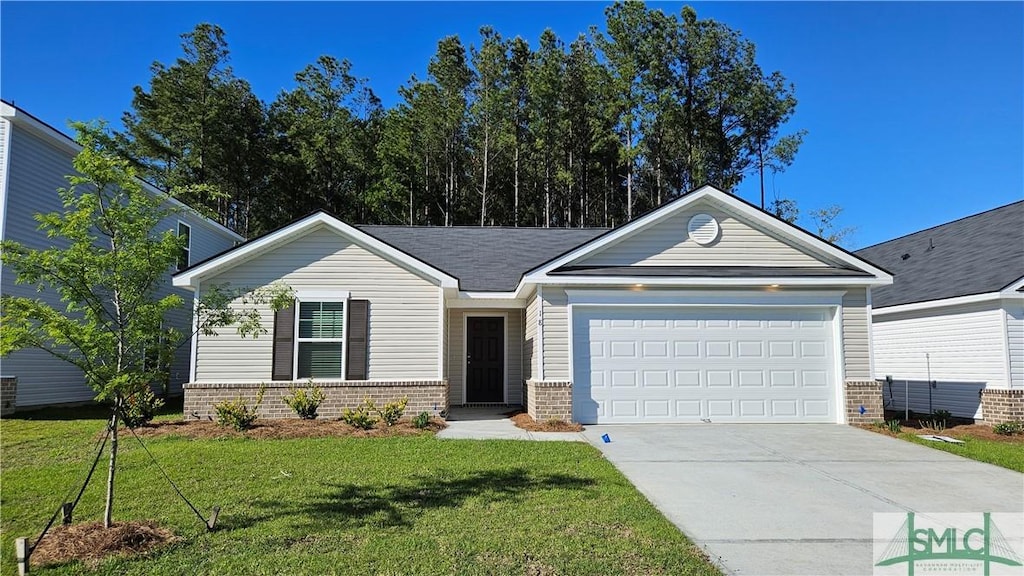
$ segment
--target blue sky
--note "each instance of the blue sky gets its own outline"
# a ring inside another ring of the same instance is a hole
[[[904,3],[693,3],[700,17],[712,17],[740,30],[758,46],[758,61],[766,71],[779,70],[795,85],[799,104],[790,126],[810,132],[791,169],[768,182],[769,192],[796,199],[804,211],[837,203],[845,208],[840,223],[857,229],[847,246],[862,247],[1022,199],[1024,195],[1024,3]],[[456,33],[467,43],[475,43],[479,26],[490,24],[506,37],[522,36],[534,45],[543,29],[550,26],[566,43],[593,25],[603,28],[605,3],[470,3],[200,3],[56,3],[0,2],[0,96],[65,131],[67,121],[103,118],[116,123],[130,103],[133,86],[147,84],[153,60],[170,63],[180,54],[180,35],[202,20],[219,24],[226,32],[236,74],[249,80],[258,96],[267,101],[293,85],[292,75],[323,53],[349,59],[387,106],[397,100],[397,90],[413,73],[422,76],[439,38]],[[738,193],[749,201],[758,202],[757,180],[749,177]],[[648,5],[676,14],[684,3],[654,2]]]

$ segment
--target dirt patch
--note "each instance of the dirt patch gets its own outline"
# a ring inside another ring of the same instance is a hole
[[[373,429],[365,430],[356,428],[335,419],[300,420],[296,419],[258,419],[252,428],[244,432],[239,432],[209,420],[173,421],[155,422],[138,428],[134,431],[141,437],[150,438],[173,436],[196,439],[241,438],[266,439],[287,439],[333,437],[377,437],[414,436],[435,433],[447,427],[443,421],[433,418],[425,429],[419,429],[413,426],[411,421],[403,420],[389,427],[380,423]]]
[[[926,418],[922,419],[911,418],[911,420],[901,421],[901,431],[916,434],[929,434],[942,435],[960,439],[979,439],[1010,444],[1024,445],[1024,435],[1020,434],[1012,435],[1003,435],[994,433],[992,425],[980,424],[964,421],[952,421],[942,430],[929,427],[931,422]],[[894,433],[884,426],[865,424],[858,427],[893,437],[898,437],[898,433]]]
[[[583,426],[577,423],[572,423],[559,420],[551,420],[543,422],[536,422],[528,413],[520,411],[516,411],[508,414],[514,425],[522,429],[534,432],[580,432],[584,430]]]
[[[30,562],[31,566],[42,566],[79,560],[93,569],[103,558],[114,555],[124,555],[129,556],[145,554],[181,539],[167,529],[160,527],[155,521],[116,522],[106,530],[101,522],[94,522],[55,527],[40,541],[38,547],[31,553]]]

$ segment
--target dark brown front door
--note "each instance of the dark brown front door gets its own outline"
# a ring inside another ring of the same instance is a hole
[[[466,317],[466,341],[467,345],[466,370],[466,403],[504,403],[504,317]]]

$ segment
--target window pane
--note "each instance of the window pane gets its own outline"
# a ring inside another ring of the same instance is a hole
[[[298,378],[341,378],[342,342],[299,342],[298,347]]]
[[[342,338],[344,323],[344,302],[301,302],[299,316],[299,338],[333,338],[338,339]]]

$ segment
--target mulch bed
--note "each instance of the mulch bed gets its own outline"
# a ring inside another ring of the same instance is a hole
[[[78,560],[93,568],[104,558],[114,555],[124,555],[129,556],[145,554],[181,539],[166,529],[161,527],[154,521],[116,522],[108,529],[104,528],[102,522],[93,522],[54,527],[50,530],[31,554],[30,565],[38,567],[53,564],[58,564]]]
[[[144,438],[154,438],[172,436],[197,439],[240,438],[265,439],[284,439],[338,437],[379,437],[414,436],[435,433],[447,427],[442,420],[432,419],[425,429],[417,429],[407,420],[403,420],[390,427],[379,423],[375,428],[368,430],[358,429],[335,419],[325,419],[305,420],[294,418],[292,419],[257,419],[251,429],[241,432],[208,420],[172,421],[153,422],[135,429],[136,434]]]
[[[910,432],[916,434],[931,434],[947,436],[959,439],[969,439],[973,438],[1012,444],[1019,444],[1024,445],[1024,435],[1020,434],[1012,435],[1003,435],[994,433],[992,425],[968,423],[964,421],[951,421],[944,430],[938,430],[930,428],[920,420],[915,418],[905,421],[900,418],[902,426],[902,432]],[[865,424],[858,427],[895,437],[899,435],[891,432],[888,428]]]
[[[544,422],[536,422],[528,413],[521,411],[516,411],[508,414],[515,426],[533,432],[580,432],[584,430],[583,426],[577,423],[572,423],[559,420],[552,420]]]

